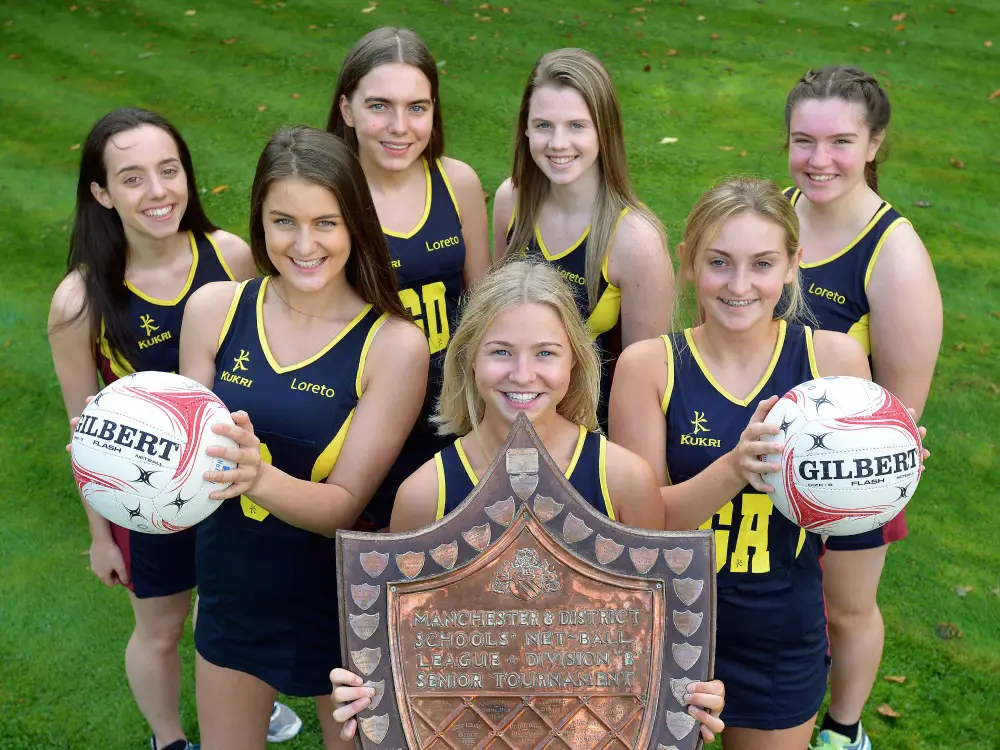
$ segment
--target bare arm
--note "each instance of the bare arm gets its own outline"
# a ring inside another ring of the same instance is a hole
[[[618,521],[632,527],[655,530],[664,530],[664,509],[659,497],[658,484],[649,463],[639,456],[616,444],[609,442],[607,446],[606,469],[609,495]]]
[[[507,232],[515,207],[515,193],[509,177],[498,188],[494,198],[493,215],[493,251],[494,263],[498,263],[507,255]]]
[[[871,374],[867,358],[860,343],[848,335],[836,332],[819,330],[813,332],[816,361],[820,376],[852,376],[871,381]]]
[[[386,322],[376,336],[368,356],[362,381],[362,394],[336,464],[325,482],[319,483],[297,479],[268,464],[261,464],[258,476],[246,494],[262,507],[288,523],[316,533],[332,535],[336,530],[352,526],[391,467],[416,420],[424,398],[429,360],[427,341],[418,327],[409,322],[393,319]],[[398,372],[412,373],[412,377],[399,379]],[[221,472],[216,481],[225,479]]]
[[[51,303],[48,321],[48,337],[56,373],[59,380],[65,408],[69,419],[79,416],[85,407],[89,396],[97,394],[100,389],[93,349],[91,311],[80,313],[85,304],[84,280],[78,272],[66,277],[56,290]],[[118,581],[127,582],[124,560],[112,538],[111,524],[83,501],[92,539],[91,556],[91,569],[105,584],[112,585]]]
[[[622,346],[626,347],[636,342],[662,335],[669,330],[673,305],[673,270],[668,251],[659,232],[643,217],[630,212],[623,218],[613,241],[608,267],[609,281],[621,290]]]
[[[665,515],[665,528],[673,530],[694,529],[710,518],[746,485],[746,480],[739,472],[735,452],[727,454],[687,481],[674,485],[667,482],[666,450],[667,434],[665,417],[661,409],[662,400],[668,377],[667,354],[662,339],[650,339],[628,347],[618,359],[610,402],[609,427],[612,440],[645,459],[650,465],[659,484]]]
[[[208,388],[213,388],[216,374],[215,358],[220,344],[219,340],[223,325],[239,285],[234,282],[215,282],[204,285],[193,293],[186,304],[182,324],[179,348],[179,372],[183,375],[192,378]]]
[[[437,509],[438,478],[435,463],[433,459],[424,464],[400,485],[395,499],[389,528],[391,532],[413,531],[433,523],[436,519]]]
[[[918,419],[926,403],[942,338],[943,318],[941,297],[931,260],[922,242],[911,226],[904,224],[897,227],[887,239],[875,264],[867,289],[870,306],[870,333],[874,380],[899,398],[904,405],[915,410]]]
[[[222,230],[217,230],[211,235],[216,244],[236,282],[252,278],[257,275],[257,270],[249,247],[245,241],[236,235]]]
[[[491,264],[488,223],[485,199],[481,183],[475,171],[465,163],[447,157],[442,159],[442,163],[458,203],[466,252],[463,279],[464,288],[469,289],[485,275]]]

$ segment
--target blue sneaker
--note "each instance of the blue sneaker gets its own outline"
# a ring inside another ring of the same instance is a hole
[[[821,731],[818,736],[816,744],[810,746],[810,750],[872,750],[872,745],[863,727],[859,723],[858,736],[853,740],[843,735],[828,729]]]
[[[276,701],[273,706],[268,729],[267,741],[274,743],[284,742],[296,736],[302,728],[302,721],[290,707]]]

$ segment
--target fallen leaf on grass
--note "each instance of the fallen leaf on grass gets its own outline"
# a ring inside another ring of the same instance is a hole
[[[920,208],[928,208],[932,206],[932,203],[929,201],[918,200],[913,202],[913,205]]]
[[[984,40],[984,45],[986,48],[990,48],[993,46],[993,42],[990,40],[986,40],[985,42]]]
[[[964,351],[965,349],[965,343],[963,342],[959,342],[953,346],[953,349],[957,351]]]
[[[953,15],[954,14],[957,12],[955,8],[948,8],[946,12]]]
[[[16,60],[21,58],[22,56],[21,54],[17,53],[12,53],[7,55],[8,59],[12,60]]]
[[[720,39],[720,35],[717,33],[713,33],[709,36],[712,40],[716,40]]]
[[[725,151],[731,151],[735,150],[735,147],[729,146],[720,146],[719,149]]]
[[[1000,319],[1000,310],[993,310],[989,312],[991,316],[997,319]]]
[[[301,98],[301,94],[297,93],[292,93],[289,97],[293,99],[297,99]]]
[[[70,6],[69,10],[72,12],[76,11],[78,8],[78,6],[74,4]]]
[[[965,163],[957,158],[951,157],[948,162],[955,168],[960,170],[965,169]]]
[[[1000,587],[999,587],[992,589],[992,592],[994,596],[1000,597]],[[6,345],[10,345],[8,341]]]
[[[211,191],[212,195],[217,195],[222,193],[228,190],[228,185],[221,185],[214,187]]]
[[[706,20],[706,16],[702,15],[700,15],[697,17],[697,21],[702,22],[703,22]]]
[[[743,151],[742,149],[738,155],[738,157],[742,158],[747,156],[748,152],[745,148]]]
[[[896,27],[896,31],[900,32],[905,31],[906,27],[905,24],[899,23]]]
[[[958,314],[960,315],[956,316],[956,320],[960,322],[964,322],[967,318],[968,316],[965,314]]]
[[[680,140],[675,137],[662,137],[659,142],[661,144],[671,144],[676,143]]]
[[[1000,89],[994,91],[989,97],[988,96],[989,100],[994,100],[998,98],[1000,98]]]
[[[236,43],[240,37],[235,37],[230,38],[222,40],[221,39],[221,44],[226,45],[230,45]]]
[[[960,597],[965,597],[966,595],[974,590],[974,587],[960,586],[956,586],[955,591],[956,595]]]
[[[666,52],[666,56],[671,57],[676,56],[680,55],[679,54],[678,50],[674,49],[668,49]]]
[[[68,150],[74,151],[79,150],[81,146],[80,142],[75,144],[71,145]]]
[[[648,73],[649,72],[651,71],[651,65],[648,64],[644,66],[643,70]]]
[[[369,5],[368,7],[361,9],[361,12],[366,14],[372,12],[376,9],[377,5]]]
[[[188,16],[192,16],[196,15],[197,11],[193,9],[190,9],[185,11],[185,15]]]
[[[858,47],[859,50],[864,52],[869,53],[872,51],[871,47],[863,45],[862,45]]]
[[[898,684],[902,684],[906,682],[907,677],[903,676],[885,676],[883,679],[888,682],[890,682]]]
[[[318,29],[318,25],[314,24],[312,24],[308,26],[308,30],[316,30]]]
[[[904,21],[907,16],[907,12],[902,12],[891,15],[891,20],[895,22]]]
[[[901,717],[901,714],[896,711],[890,706],[887,704],[883,704],[877,707],[877,712],[884,717],[895,719]]]
[[[263,112],[268,110],[268,106],[263,104],[257,106],[257,111],[259,112]]]
[[[470,41],[475,41],[477,40],[477,36],[475,35],[471,35],[473,36],[469,36],[468,39]]]
[[[954,623],[940,623],[937,625],[936,632],[939,638],[946,640],[951,639],[961,638],[963,634],[961,629]]]

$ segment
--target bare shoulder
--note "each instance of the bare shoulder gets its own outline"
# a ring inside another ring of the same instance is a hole
[[[231,305],[239,283],[231,281],[219,281],[206,284],[197,289],[187,301],[184,314],[185,319],[199,320],[205,323],[225,316]]]
[[[50,305],[49,326],[64,324],[79,317],[86,306],[86,292],[84,276],[80,270],[74,270],[65,277],[56,288]]]
[[[421,358],[429,359],[429,349],[427,339],[422,330],[413,322],[394,316],[390,316],[381,327],[373,342],[373,351],[391,352],[394,358],[408,359]]]
[[[867,357],[861,344],[855,339],[849,335],[837,332],[816,329],[813,333],[814,348],[816,356],[817,366],[822,376],[839,375],[850,375],[870,379],[871,375]]]
[[[481,182],[477,174],[473,168],[466,163],[450,157],[442,157],[440,161],[446,175],[454,188],[458,190],[470,190],[473,188],[481,188]],[[459,194],[458,198],[461,199]]]
[[[256,275],[256,268],[249,245],[239,236],[220,229],[213,232],[211,236],[228,267],[238,282]]]
[[[615,244],[623,243],[627,245],[654,250],[665,250],[662,231],[661,227],[656,226],[650,218],[636,211],[629,210],[621,219],[616,236]]]
[[[438,480],[435,461],[432,459],[426,462],[401,484],[396,495],[390,523],[390,531],[395,532],[413,531],[436,521],[438,498]]]
[[[654,374],[666,361],[666,349],[661,337],[657,337],[636,342],[625,348],[619,356],[616,363],[616,376],[624,367],[627,372],[640,374],[645,373]]]
[[[494,220],[501,216],[508,222],[513,212],[516,199],[516,191],[513,186],[511,178],[506,178],[497,189],[494,196]]]

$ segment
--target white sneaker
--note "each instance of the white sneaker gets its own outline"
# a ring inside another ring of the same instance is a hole
[[[274,702],[269,723],[267,741],[274,743],[286,741],[295,737],[301,729],[302,721],[292,709],[286,705],[279,702]]]

